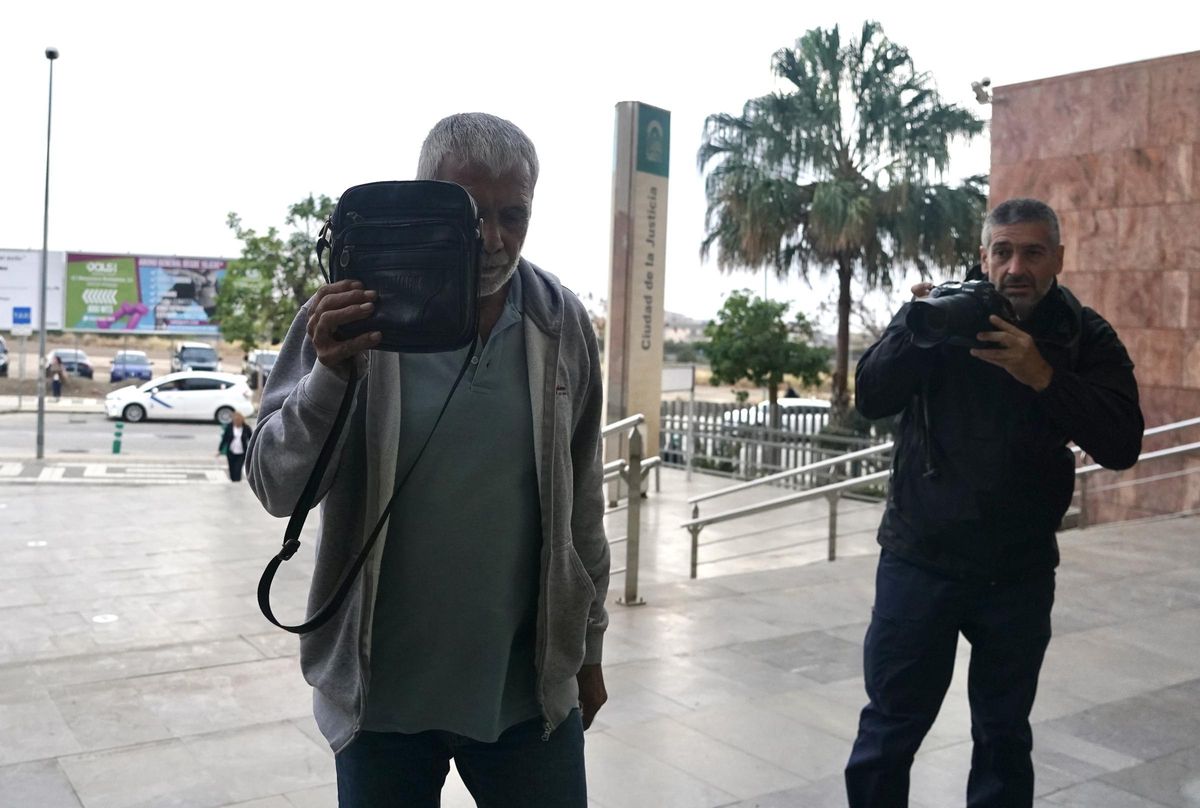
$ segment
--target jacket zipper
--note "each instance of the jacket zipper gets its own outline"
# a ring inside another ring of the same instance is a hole
[[[545,548],[542,573],[540,607],[542,631],[540,657],[537,673],[537,699],[541,707],[544,720],[542,742],[548,741],[553,727],[546,713],[544,685],[544,675],[548,645],[549,626],[548,589],[549,566],[552,552],[554,524],[553,517],[554,503],[551,495],[551,507],[550,536],[542,535]],[[543,421],[548,417],[552,419],[552,427],[550,431],[549,457],[550,463],[546,474],[552,475],[557,433],[555,411],[557,396],[553,394],[558,384],[558,362],[561,345],[561,331],[554,343],[554,352],[549,375],[553,383],[549,400],[549,412],[543,412]],[[553,492],[553,480],[548,488]]]

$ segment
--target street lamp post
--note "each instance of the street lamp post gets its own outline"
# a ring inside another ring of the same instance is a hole
[[[44,457],[45,386],[46,369],[42,364],[46,355],[47,266],[48,254],[48,210],[50,167],[50,144],[52,113],[53,81],[53,64],[60,54],[56,48],[50,47],[45,50],[45,55],[49,62],[49,84],[47,126],[46,168],[45,183],[43,240],[39,284],[39,339],[38,378],[37,382],[38,400],[36,446],[36,458],[40,460]]]

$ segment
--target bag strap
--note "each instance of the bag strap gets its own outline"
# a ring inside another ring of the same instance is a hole
[[[330,238],[332,231],[332,216],[326,219],[318,235],[316,246],[316,254],[319,268],[326,284],[330,283],[330,276],[323,262],[322,257],[323,252],[330,250],[332,246]]]
[[[473,345],[467,352],[462,366],[423,444],[407,470],[394,486],[393,493],[367,540],[352,564],[344,571],[334,592],[324,604],[303,623],[291,626],[281,623],[274,615],[270,605],[270,589],[276,572],[281,564],[291,558],[300,547],[299,537],[349,413],[357,383],[357,362],[351,361],[349,380],[332,427],[323,445],[319,456],[289,520],[280,552],[269,561],[260,579],[257,593],[260,610],[271,623],[288,632],[299,634],[311,632],[325,623],[339,610],[376,542],[402,489],[426,450],[458,386],[465,374],[474,353]]]

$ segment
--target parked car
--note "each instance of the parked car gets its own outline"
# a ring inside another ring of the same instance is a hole
[[[776,400],[780,410],[780,430],[805,434],[817,434],[828,422],[831,403],[827,400],[795,397],[781,397]],[[770,426],[769,401],[764,401],[754,406],[731,410],[721,415],[721,423],[723,428],[735,434],[749,427],[766,428]]]
[[[264,385],[269,374],[278,356],[278,351],[270,350],[254,350],[249,352],[243,364],[242,374],[247,377],[250,389],[256,389],[260,377]]]
[[[0,377],[8,377],[8,352],[6,344],[2,336],[0,336]]]
[[[129,379],[151,380],[152,376],[152,368],[151,363],[145,352],[125,350],[117,352],[113,359],[110,374],[110,382],[116,382]]]
[[[90,359],[84,351],[73,349],[56,349],[51,351],[47,358],[47,368],[52,367],[57,359],[61,362],[65,372],[69,375],[73,375],[89,379],[93,379],[94,371]]]
[[[172,352],[171,365],[172,371],[176,372],[193,370],[217,372],[221,371],[221,364],[219,356],[213,346],[202,342],[181,342],[175,344]]]
[[[222,424],[230,423],[235,410],[246,416],[254,414],[250,390],[243,375],[200,371],[185,371],[164,376],[138,386],[131,385],[109,393],[104,401],[108,418],[119,418],[132,423],[151,418],[162,419],[213,420]]]

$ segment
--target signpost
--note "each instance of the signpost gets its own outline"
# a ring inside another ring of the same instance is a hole
[[[28,306],[14,306],[12,309],[12,332],[13,336],[29,337],[32,333],[32,308]]]
[[[616,119],[608,315],[605,330],[605,421],[611,423],[641,412],[645,418],[644,446],[647,456],[658,453],[662,388],[664,295],[670,143],[670,111],[638,102],[622,102],[617,105]],[[604,456],[610,459],[621,455],[620,435],[612,435]]]
[[[13,306],[12,311],[12,336],[21,336],[21,353],[19,363],[18,379],[23,382],[24,376],[27,339],[32,333],[32,308],[28,306]],[[22,408],[23,385],[18,384],[18,412]]]

